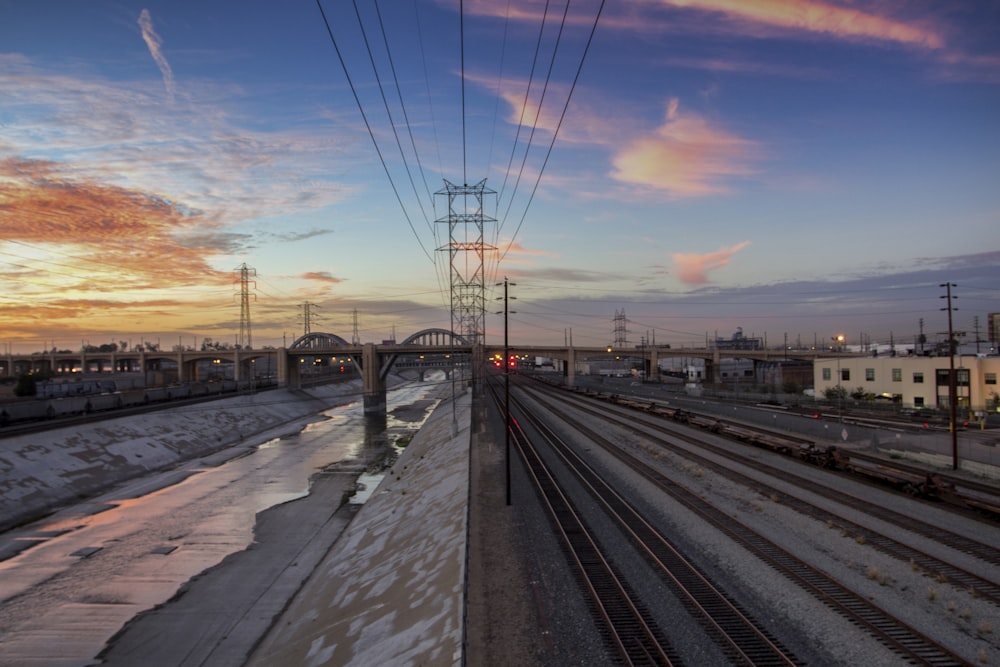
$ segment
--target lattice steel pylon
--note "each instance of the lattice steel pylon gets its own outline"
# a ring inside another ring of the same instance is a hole
[[[256,270],[247,266],[248,264],[244,263],[235,269],[239,274],[241,311],[240,318],[240,326],[237,344],[240,349],[252,349],[251,319],[250,310],[250,294],[251,285],[255,288],[255,282],[250,278],[256,276]]]
[[[614,325],[613,336],[613,346],[617,348],[622,348],[628,346],[628,339],[627,320],[624,307],[620,312],[616,309],[613,321]]]
[[[437,219],[436,223],[448,225],[448,243],[436,250],[449,253],[451,330],[473,344],[485,344],[485,280],[484,259],[485,253],[497,249],[484,243],[484,225],[496,223],[496,219],[485,214],[484,205],[487,197],[495,197],[496,192],[486,187],[486,178],[476,184],[459,186],[445,180],[445,187],[435,193],[436,197],[447,197],[447,215]]]

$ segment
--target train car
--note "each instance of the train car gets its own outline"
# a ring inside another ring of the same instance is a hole
[[[45,400],[31,399],[4,404],[0,412],[0,424],[4,425],[27,421],[48,419],[54,416],[49,400]]]

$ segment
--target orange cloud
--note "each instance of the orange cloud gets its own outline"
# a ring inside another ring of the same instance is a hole
[[[11,159],[0,161],[0,243],[11,267],[3,278],[28,275],[40,276],[35,284],[17,280],[15,292],[42,292],[46,284],[64,294],[68,290],[91,292],[231,284],[231,273],[212,270],[205,257],[223,252],[238,244],[237,236],[211,233],[212,223],[196,211],[188,210],[158,195],[63,176],[55,163]]]
[[[680,115],[678,101],[672,98],[668,105],[666,122],[651,135],[641,137],[630,142],[612,160],[614,168],[612,177],[622,182],[638,184],[665,191],[673,197],[701,196],[727,191],[720,179],[727,176],[753,173],[747,163],[757,151],[755,143],[711,126],[705,119],[692,114]]]
[[[703,254],[685,253],[674,253],[672,256],[674,264],[674,272],[681,281],[687,284],[704,284],[708,282],[708,272],[727,266],[732,256],[749,245],[750,241],[744,241],[734,246]]]
[[[893,42],[933,49],[941,49],[944,45],[944,39],[934,31],[915,24],[897,21],[852,7],[826,2],[806,0],[662,0],[665,5],[682,8],[689,8],[721,13],[734,20],[784,29],[826,34],[839,38],[870,39]]]
[[[302,279],[335,284],[343,283],[343,279],[335,277],[328,272],[322,271],[318,272],[307,272],[302,275]]]

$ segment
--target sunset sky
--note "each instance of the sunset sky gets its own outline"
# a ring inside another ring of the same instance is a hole
[[[198,345],[206,338],[235,343],[240,321],[238,266],[254,268],[251,316],[254,347],[289,344],[303,332],[303,304],[311,303],[312,329],[351,338],[355,312],[362,342],[401,339],[422,328],[449,326],[447,240],[441,187],[482,181],[498,195],[487,200],[489,252],[487,341],[503,336],[495,282],[513,280],[510,333],[518,343],[600,345],[612,342],[615,312],[626,311],[630,341],[694,345],[735,332],[808,344],[842,333],[851,341],[912,342],[921,327],[932,341],[947,328],[940,283],[956,282],[955,328],[985,337],[987,314],[1000,310],[1000,6],[976,0],[661,0],[601,1],[469,0],[455,0],[391,0],[337,1],[252,2],[0,0],[0,343],[17,352],[124,341]]]

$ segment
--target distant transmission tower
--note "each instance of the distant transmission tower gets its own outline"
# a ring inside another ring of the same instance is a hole
[[[256,288],[255,281],[251,279],[256,276],[256,271],[244,263],[235,269],[239,274],[241,312],[240,317],[240,327],[237,344],[240,349],[252,349],[251,319],[250,306],[251,288]],[[255,300],[257,295],[253,295]]]
[[[448,252],[450,273],[451,330],[464,337],[472,344],[485,343],[485,285],[484,256],[486,251],[496,249],[484,244],[484,225],[496,223],[496,219],[484,214],[484,200],[488,197],[495,197],[496,192],[486,187],[484,179],[477,184],[458,186],[445,180],[445,187],[434,194],[447,199],[447,214],[434,222],[448,225],[449,241],[447,245],[436,250]]]
[[[624,307],[621,311],[615,310],[615,316],[613,320],[614,327],[613,334],[613,345],[617,348],[624,348],[628,345],[627,336],[628,332],[627,327],[627,320]]]
[[[302,310],[303,331],[303,335],[311,334],[312,323],[315,318],[312,311],[319,308],[319,306],[307,301],[299,306]]]
[[[358,313],[357,309],[353,309],[353,320],[352,341],[352,345],[360,345],[359,326]]]

